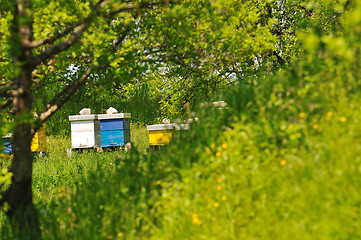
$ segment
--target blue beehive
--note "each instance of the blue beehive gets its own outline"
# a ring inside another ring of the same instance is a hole
[[[131,113],[118,113],[116,114],[98,114],[98,118],[100,125],[101,147],[110,147],[125,146],[126,143],[130,142],[130,123]]]
[[[4,146],[4,150],[3,153],[12,154],[12,150],[11,135],[8,135],[2,138]]]

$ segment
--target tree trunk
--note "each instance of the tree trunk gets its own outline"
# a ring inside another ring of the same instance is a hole
[[[14,157],[10,171],[13,173],[11,187],[4,193],[4,199],[9,205],[9,211],[6,213],[13,227],[13,233],[16,238],[36,239],[40,239],[40,227],[36,211],[32,199],[32,169],[33,157],[30,149],[32,136],[31,129],[32,117],[32,88],[31,90],[33,65],[32,64],[32,50],[24,44],[32,40],[32,35],[31,0],[17,0],[15,5],[13,24],[11,29],[12,33],[13,49],[14,76],[13,107],[14,111],[15,127],[13,135],[13,149]]]
[[[36,211],[32,199],[32,170],[33,156],[30,149],[32,136],[31,129],[31,105],[32,100],[31,93],[29,90],[29,77],[31,77],[31,70],[29,76],[29,69],[24,69],[25,67],[22,70],[22,74],[18,80],[19,84],[17,91],[23,93],[20,93],[14,97],[13,104],[15,111],[15,118],[23,120],[19,121],[15,121],[16,123],[13,136],[13,149],[14,157],[10,171],[13,173],[12,182],[10,187],[5,195],[5,199],[8,203],[10,208],[7,214],[13,227],[14,234],[19,236],[20,238],[24,235],[33,239],[39,239],[40,229]]]

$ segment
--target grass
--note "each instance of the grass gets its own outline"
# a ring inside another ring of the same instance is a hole
[[[93,208],[78,209],[74,206],[88,206],[90,203],[97,211],[101,211],[106,201],[113,199],[95,199],[104,191],[99,184],[103,184],[107,185],[108,194],[112,194],[114,190],[110,182],[104,181],[106,176],[115,172],[116,166],[120,164],[128,154],[128,152],[120,149],[113,151],[106,151],[102,153],[98,153],[92,150],[82,153],[74,152],[70,158],[66,150],[71,147],[71,141],[69,138],[48,136],[47,143],[48,156],[36,156],[34,160],[33,171],[33,189],[34,201],[39,211],[40,216],[43,221],[44,234],[46,239],[66,239],[67,237],[74,238],[66,233],[69,230],[67,224],[74,225],[74,222],[67,219],[69,210],[71,207],[72,198],[77,199],[73,208],[83,213],[92,215]],[[143,153],[147,146],[147,135],[145,126],[136,125],[132,125],[131,132],[134,147]],[[2,214],[0,222],[3,227],[2,235],[2,239],[12,239],[5,217]],[[88,231],[82,235],[91,237],[98,235],[98,229],[97,232]],[[3,166],[8,164],[11,159],[7,159]],[[65,233],[58,230],[63,229],[64,227],[67,231]],[[90,224],[94,226],[93,219]],[[96,215],[94,221],[98,221]],[[76,197],[72,195],[77,193]]]
[[[361,63],[357,54],[349,54],[347,58],[327,45],[335,41],[329,41],[294,63],[292,69],[269,74],[262,78],[248,80],[258,85],[239,84],[218,97],[228,103],[227,108],[217,108],[205,103],[196,110],[199,121],[192,123],[189,131],[179,132],[168,146],[156,150],[148,149],[145,125],[132,124],[132,140],[135,148],[128,152],[119,151],[99,153],[91,152],[67,157],[66,150],[70,145],[69,138],[49,136],[49,157],[37,158],[34,164],[33,181],[34,200],[39,213],[44,239],[159,239],[163,240],[206,239],[361,239],[361,233],[361,145],[360,141],[361,131],[360,85]],[[355,36],[347,31],[339,36],[352,53],[361,48]],[[13,239],[6,220],[3,216],[0,220],[2,227],[0,234],[1,239]]]
[[[294,103],[294,109],[284,110],[293,98],[287,96],[287,86],[282,92],[277,84],[272,86],[271,90],[264,95],[250,87],[240,87],[224,97],[228,104],[228,109],[219,109],[206,105],[198,110],[199,121],[191,124],[191,130],[179,132],[168,146],[155,150],[147,149],[147,135],[145,125],[132,124],[132,139],[134,148],[130,151],[76,153],[71,157],[67,156],[66,149],[70,147],[70,138],[48,136],[49,157],[37,157],[34,162],[33,181],[34,201],[38,210],[45,239],[291,239],[359,239],[361,235],[359,204],[361,200],[361,159],[360,128],[361,112],[357,98],[342,95],[337,102],[323,103],[322,107],[316,110],[305,107],[303,101]],[[1,239],[13,239],[6,220],[3,216],[0,221],[2,225]],[[276,97],[277,104],[269,104],[267,98],[272,99],[272,94],[281,95],[285,97]],[[239,102],[235,95],[242,96],[245,100]]]
[[[271,144],[259,140],[263,137],[260,131],[245,120],[241,120],[222,136],[220,142],[204,146],[204,152],[198,157],[204,160],[188,170],[182,171],[182,181],[175,183],[164,182],[159,212],[163,220],[161,239],[291,239],[356,239],[360,238],[358,203],[361,199],[359,170],[360,164],[359,157],[361,146],[357,140],[360,128],[350,122],[342,122],[342,118],[336,116],[321,122],[322,129],[310,130],[302,144],[297,150],[280,154],[277,150],[290,150],[273,148]],[[361,112],[357,112],[350,121],[359,121]]]
[[[251,110],[261,103],[254,101],[241,103],[228,99],[228,109],[219,109],[206,106],[199,110],[199,121],[191,124],[191,130],[182,132],[166,147],[154,151],[147,148],[147,134],[144,125],[132,125],[133,150],[129,152],[119,151],[98,153],[91,151],[87,153],[75,153],[70,159],[65,150],[70,147],[70,138],[48,136],[49,157],[37,157],[34,163],[33,183],[34,199],[42,225],[44,239],[276,239],[359,239],[361,235],[359,204],[361,200],[360,154],[361,146],[359,142],[361,113],[356,100],[346,99],[323,111],[315,113],[303,109],[288,114],[286,118],[280,119],[280,114],[275,114],[282,106],[271,106],[267,112]],[[6,219],[2,218],[2,239],[13,239],[6,223]],[[254,93],[248,90],[237,91],[248,95],[251,100]]]
[[[71,148],[71,140],[68,138],[48,136],[48,157],[37,157],[34,164],[34,175],[33,173],[34,187],[33,185],[35,199],[42,199],[41,195],[47,195],[46,202],[52,202],[54,195],[58,194],[60,188],[67,186],[75,186],[86,182],[95,175],[105,174],[115,167],[116,159],[123,159],[129,153],[120,149],[113,151],[106,151],[102,153],[98,153],[93,150],[89,150],[84,153],[73,151],[72,157],[68,157],[67,149]],[[131,134],[133,141],[133,146],[139,150],[144,152],[147,147],[147,134],[145,126],[131,124]]]
[[[99,153],[93,152],[77,154],[70,158],[65,153],[70,144],[70,139],[49,137],[49,157],[38,158],[34,164],[34,197],[41,221],[44,239],[275,239],[359,239],[361,235],[358,205],[361,200],[360,183],[360,162],[361,145],[358,140],[361,131],[358,123],[361,119],[361,110],[354,106],[352,113],[343,106],[312,116],[308,113],[296,114],[291,122],[271,122],[271,118],[265,122],[261,117],[255,122],[246,111],[235,116],[231,102],[228,110],[206,108],[200,111],[200,121],[191,125],[191,131],[182,132],[169,146],[156,151],[148,150],[144,155],[146,134],[143,127],[135,126],[132,135],[136,143],[134,151],[128,152],[119,151]],[[356,103],[347,101],[349,109]],[[11,239],[11,235],[2,235],[3,239]],[[279,142],[277,136],[283,138]]]

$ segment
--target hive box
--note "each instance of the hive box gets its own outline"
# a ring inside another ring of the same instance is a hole
[[[148,124],[147,129],[149,136],[149,145],[152,146],[166,145],[170,142],[175,131],[184,130],[189,130],[189,124],[157,124],[155,125],[149,125]]]
[[[45,128],[45,124],[43,124],[41,128],[36,132],[32,140],[31,145],[31,151],[34,152],[46,152],[47,144],[46,133]]]
[[[99,114],[98,116],[100,127],[100,132],[101,140],[100,147],[108,147],[125,146],[126,143],[130,142],[130,123],[131,113],[118,113],[116,114]]]
[[[11,140],[12,142],[11,135],[9,135],[2,137],[2,138],[4,146],[4,148],[3,153],[12,154],[12,145]]]
[[[130,142],[130,123],[131,113],[118,113],[116,114],[104,114],[82,115],[77,115],[69,116],[69,120],[71,123],[71,131],[72,147],[73,149],[80,148],[87,148],[110,147],[125,146],[126,143]]]
[[[45,128],[45,122],[40,129],[35,133],[33,138],[32,139],[31,144],[31,148],[30,146],[32,152],[36,152],[41,153],[41,152],[45,153],[47,148],[47,146],[46,141],[47,143]],[[2,152],[12,154],[12,136],[13,135],[9,134],[6,136],[2,137],[4,145],[5,150]]]
[[[157,124],[155,125],[149,125],[147,126],[147,130],[149,134],[149,145],[152,146],[163,145],[167,144],[171,141],[173,133],[175,132],[175,128],[174,125],[170,124]]]
[[[91,148],[100,146],[100,128],[99,121],[97,115],[77,115],[69,116],[69,120],[71,123],[71,134],[72,148],[76,149],[79,148]]]

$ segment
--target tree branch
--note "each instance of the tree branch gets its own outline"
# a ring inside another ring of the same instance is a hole
[[[171,4],[179,2],[179,0],[163,0],[165,1],[155,2],[143,2],[131,4],[127,4],[127,5],[105,15],[105,17],[111,17],[121,12],[128,11],[126,10],[139,9],[148,8],[154,6],[160,5]]]
[[[93,8],[93,9],[87,18],[80,24],[76,24],[76,28],[72,26],[68,29],[70,33],[72,30],[76,30],[75,31],[68,39],[58,43],[46,49],[40,54],[38,55],[34,58],[33,59],[31,65],[35,66],[45,61],[50,58],[50,57],[67,49],[68,49],[75,43],[80,39],[84,31],[88,29],[91,24],[93,20],[97,15],[102,7],[107,4],[109,0],[100,0]]]
[[[7,97],[11,96],[11,93],[8,92],[11,91],[13,86],[13,84],[14,83],[10,82],[6,84],[1,84],[0,89],[0,97]]]
[[[45,111],[41,113],[33,128],[33,132],[35,132],[41,127],[43,123],[53,115],[60,107],[64,105],[67,100],[82,86],[86,83],[87,80],[95,66],[91,65],[79,79],[73,83],[67,86],[60,92],[50,100]],[[59,52],[68,48],[80,37],[82,33],[89,26],[80,25],[78,30],[67,40],[60,43],[47,50],[43,53],[38,56],[36,61],[40,62],[45,60],[55,53],[55,52]],[[112,44],[110,50],[114,52],[116,51],[118,46],[122,44],[127,35],[131,28],[128,26],[124,32],[118,37],[117,41]],[[101,69],[105,69],[111,65],[109,61],[99,68]],[[132,8],[132,5],[127,5],[131,8]],[[138,5],[139,7],[144,5]],[[167,1],[161,2],[166,3]]]
[[[6,91],[0,91],[0,97],[9,97],[13,95],[9,92],[10,91],[5,90]]]
[[[347,11],[349,6],[351,5],[352,1],[353,0],[347,0],[344,5],[344,11]]]
[[[40,89],[45,86],[51,84],[65,81],[61,79],[56,80],[47,82],[44,80],[40,82],[39,82],[35,85],[34,90],[35,93],[39,91],[39,89]]]
[[[65,50],[69,48],[76,42],[79,40],[83,32],[90,26],[90,22],[86,22],[77,27],[75,32],[66,40],[58,43],[59,44],[54,45],[47,49],[45,51],[38,55],[34,58],[33,59],[31,65],[36,66],[42,62],[46,61],[48,59],[52,56]]]
[[[87,80],[95,66],[91,65],[78,80],[67,86],[61,91],[52,98],[47,105],[47,109],[43,112],[40,115],[33,129],[33,132],[36,132],[41,127],[43,123],[53,115],[60,107],[64,105],[69,98],[79,89],[87,82]],[[110,48],[114,52],[116,51],[116,47],[120,45],[126,37],[126,33],[130,30],[128,28],[121,37],[118,38],[118,42]],[[101,69],[105,69],[109,66],[110,62],[109,61],[104,64],[104,65],[99,68]]]
[[[11,105],[13,99],[11,98],[6,99],[3,103],[2,101],[0,104],[0,109],[4,109],[9,106]]]
[[[56,33],[55,35],[46,39],[35,41],[30,42],[28,41],[23,41],[22,44],[25,47],[32,48],[36,48],[46,44],[50,44],[61,38],[66,35],[69,34],[85,22],[91,22],[92,20],[95,16],[98,10],[105,5],[108,1],[109,0],[101,0],[92,8],[91,12],[83,21],[71,24],[68,28],[61,32]]]
[[[40,54],[33,59],[32,65],[35,66],[48,59],[52,56],[65,50],[69,48],[81,38],[83,32],[88,29],[92,22],[92,21],[98,13],[99,9],[103,7],[109,0],[100,0],[94,8],[91,14],[84,21],[84,22],[76,26],[77,27],[72,26],[67,30],[70,32],[75,29],[75,31],[68,39],[50,47]],[[124,11],[132,9],[136,9],[145,8],[157,5],[161,5],[165,4],[178,2],[180,0],[165,0],[160,2],[145,2],[133,4],[128,4],[124,7],[118,9],[118,10],[105,14],[105,17],[110,18],[114,17],[117,14]]]
[[[94,68],[93,64],[92,66],[90,66],[78,80],[67,86],[60,92],[51,99],[47,105],[47,109],[43,112],[40,115],[34,126],[33,131],[36,132],[41,127],[43,123],[53,115],[59,108],[63,106],[70,97],[82,86],[86,83],[86,81]]]

